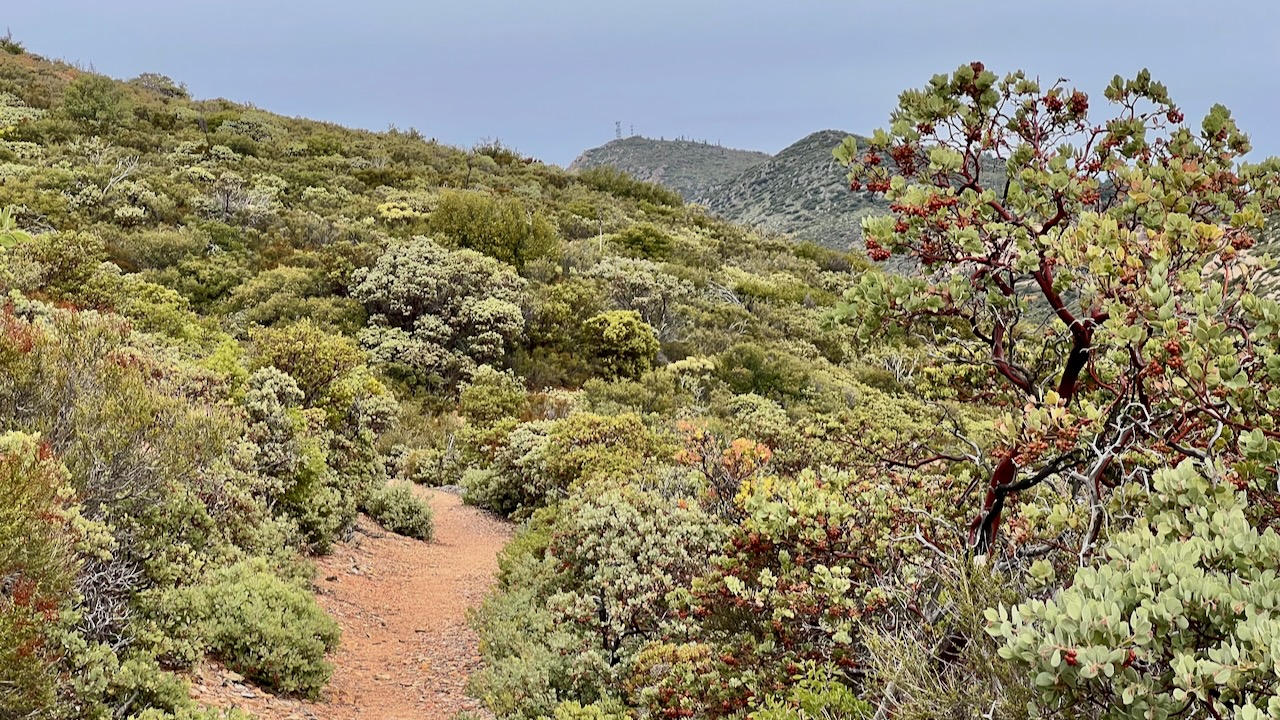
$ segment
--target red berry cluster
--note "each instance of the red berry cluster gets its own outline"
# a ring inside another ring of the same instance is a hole
[[[920,217],[926,217],[946,208],[955,207],[959,202],[959,198],[953,195],[931,195],[923,206],[910,205],[895,203],[890,206],[891,211],[900,215]]]
[[[969,97],[976,99],[980,97],[983,91],[979,89],[976,82],[976,78],[986,69],[982,62],[974,62],[969,65],[974,73],[973,78],[957,88],[959,92]]]
[[[916,175],[919,156],[916,148],[912,144],[908,144],[897,145],[890,149],[889,154],[897,165],[901,173],[905,176],[910,177]]]
[[[884,178],[878,178],[870,180],[866,183],[866,189],[871,192],[883,193],[888,191],[891,187],[891,183],[888,177]]]
[[[1078,117],[1083,116],[1088,113],[1089,105],[1088,95],[1079,91],[1074,91],[1068,101],[1068,105],[1071,112]]]
[[[867,238],[864,242],[868,256],[872,261],[882,261],[887,259],[891,256],[891,252],[887,249],[883,247],[875,240],[871,238]]]
[[[1255,238],[1247,232],[1242,232],[1234,235],[1231,240],[1231,246],[1237,250],[1243,250],[1251,248],[1255,246],[1256,242]]]

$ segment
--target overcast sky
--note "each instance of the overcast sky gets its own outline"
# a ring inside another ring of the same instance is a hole
[[[1214,101],[1227,105],[1254,140],[1256,160],[1280,151],[1280,4],[1268,0],[1069,0],[956,1],[952,0],[637,0],[363,0],[222,0],[204,3],[152,0],[7,0],[0,21],[35,54],[93,65],[97,71],[124,78],[155,71],[186,83],[196,98],[224,97],[277,112],[380,130],[392,123],[462,147],[493,138],[549,162],[567,164],[582,150],[612,140],[617,120],[626,134],[704,139],[730,146],[775,152],[812,131],[827,128],[866,132],[885,123],[899,92],[966,61],[981,60],[998,73],[1020,67],[1049,81],[1064,76],[1097,97],[1114,73],[1130,76],[1144,66],[1168,85],[1175,100],[1196,121]]]

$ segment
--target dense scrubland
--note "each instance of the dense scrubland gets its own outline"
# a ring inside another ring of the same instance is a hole
[[[571,174],[494,143],[463,151],[408,131],[360,132],[219,100],[193,101],[180,83],[151,73],[123,83],[32,55],[10,38],[0,56],[0,495],[0,717],[217,718],[190,700],[182,672],[209,655],[277,693],[322,694],[339,632],[311,596],[309,559],[345,536],[362,509],[394,531],[429,540],[432,518],[406,484],[461,485],[466,501],[519,521],[492,593],[473,615],[486,665],[470,688],[498,718],[744,717],[773,718],[1280,717],[1280,539],[1273,528],[1280,510],[1280,304],[1253,289],[1267,262],[1250,252],[1280,194],[1278,162],[1238,165],[1249,144],[1221,107],[1191,131],[1158,82],[1117,79],[1101,99],[968,65],[904,95],[888,130],[836,149],[855,190],[886,195],[891,211],[863,225],[871,258],[909,257],[914,275],[884,274],[863,257],[744,230],[684,204],[676,193],[601,167]],[[991,157],[1005,164],[992,188]]]

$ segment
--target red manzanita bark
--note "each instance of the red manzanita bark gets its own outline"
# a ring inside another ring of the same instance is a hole
[[[927,283],[914,289],[928,297],[890,295],[886,302],[902,321],[958,322],[967,329],[951,339],[987,357],[999,381],[988,389],[1004,386],[1032,406],[1040,405],[1052,379],[1061,407],[1077,406],[1087,391],[1101,420],[1082,441],[1078,424],[1041,432],[1042,423],[1024,424],[1004,446],[991,450],[985,498],[969,529],[969,546],[983,553],[996,541],[1006,498],[1063,472],[1073,472],[1090,492],[1090,526],[1083,536],[1082,557],[1091,547],[1103,514],[1102,487],[1122,456],[1140,443],[1153,456],[1205,458],[1222,453],[1222,431],[1280,439],[1268,406],[1255,400],[1259,389],[1273,386],[1250,338],[1256,324],[1239,305],[1252,291],[1236,253],[1252,245],[1262,217],[1280,207],[1280,161],[1238,164],[1250,145],[1224,107],[1213,107],[1198,130],[1180,126],[1184,116],[1146,70],[1130,81],[1118,77],[1104,92],[1117,114],[1099,123],[1089,123],[1089,96],[1056,84],[1046,88],[1019,72],[1000,79],[977,62],[902,94],[889,131],[877,131],[868,151],[846,141],[835,154],[850,167],[850,187],[890,196],[892,220],[868,219],[867,255],[879,260],[901,251],[930,271],[949,272],[952,285]],[[1042,346],[1025,314],[1047,309],[1059,325]],[[1199,283],[1186,273],[1220,274],[1221,298],[1198,297]],[[1106,361],[1096,345],[1098,328],[1110,320],[1138,332],[1108,335]],[[1223,356],[1187,362],[1181,349],[1185,341]],[[1189,334],[1191,321],[1217,327],[1205,341]],[[1162,349],[1132,339],[1167,337]],[[1111,318],[1104,308],[1123,308],[1124,317]],[[964,279],[974,291],[952,291]],[[1166,291],[1161,301],[1151,300],[1158,287]]]

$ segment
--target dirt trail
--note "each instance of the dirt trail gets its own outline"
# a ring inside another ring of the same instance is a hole
[[[480,711],[478,704],[464,695],[465,678],[480,665],[475,634],[465,624],[465,610],[480,603],[497,569],[496,555],[513,533],[509,524],[461,503],[459,496],[439,490],[416,488],[434,509],[435,539],[429,544],[386,533],[362,516],[353,538],[317,562],[318,601],[342,625],[342,644],[331,659],[337,669],[322,702],[309,702],[276,698],[253,687],[234,674],[213,664],[202,667],[193,680],[193,693],[201,702],[221,707],[239,707],[267,720],[318,718],[338,720],[445,720],[464,710]]]

